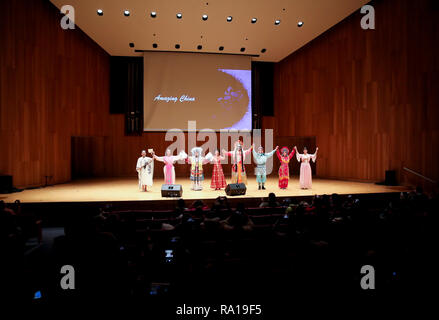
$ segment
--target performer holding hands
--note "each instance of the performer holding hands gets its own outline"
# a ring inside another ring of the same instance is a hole
[[[213,156],[210,152],[204,157],[202,155],[203,148],[199,147],[195,147],[191,149],[192,156],[187,158],[186,161],[187,163],[191,164],[191,168],[190,179],[192,181],[192,185],[191,189],[197,191],[202,190],[202,182],[204,179],[203,168],[203,164],[210,162]]]
[[[164,167],[164,176],[165,184],[175,184],[175,172],[174,163],[179,160],[187,158],[187,154],[183,151],[180,152],[178,156],[173,156],[169,148],[168,150],[167,148],[165,156],[160,157],[156,156],[153,152],[153,156],[155,160],[159,161],[164,162],[165,166]]]
[[[247,177],[244,164],[245,158],[251,151],[253,147],[251,147],[247,150],[243,150],[242,142],[238,140],[235,144],[234,150],[228,152],[223,149],[223,155],[232,157],[232,183],[242,183],[247,184]]]
[[[136,166],[136,170],[138,173],[139,185],[139,189],[146,192],[147,191],[147,187],[152,187],[153,183],[154,163],[152,158],[146,156],[146,151],[142,149],[141,153],[141,157],[139,157]]]
[[[252,147],[253,149],[253,155],[255,162],[257,165],[255,169],[256,179],[258,183],[258,190],[262,190],[261,189],[265,190],[266,174],[266,165],[267,159],[271,157],[278,149],[279,148],[277,145],[275,149],[268,153],[264,153],[264,150],[262,146],[259,146],[257,152],[255,151],[255,147],[254,143]]]
[[[221,163],[221,161],[225,159],[225,157],[220,155],[219,151],[217,149],[211,161],[212,162],[214,166],[213,167],[211,183],[210,187],[215,190],[219,190],[226,187],[226,183]]]
[[[289,177],[289,163],[295,152],[296,148],[295,146],[290,154],[289,149],[286,147],[282,147],[280,151],[277,148],[276,153],[278,157],[281,162],[278,173],[279,173],[279,184],[278,184],[280,189],[285,189],[288,187]]]
[[[308,150],[305,146],[303,150],[303,155],[298,152],[296,147],[294,147],[296,151],[296,156],[297,160],[301,163],[300,168],[300,181],[299,179],[300,188],[305,189],[310,189],[312,186],[312,170],[310,164],[311,159],[315,163],[317,155],[318,149],[318,146],[314,154],[308,154]]]

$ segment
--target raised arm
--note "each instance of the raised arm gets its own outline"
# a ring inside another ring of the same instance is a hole
[[[223,155],[227,156],[231,156],[232,155],[232,151],[227,151],[224,149],[222,150],[223,154]]]
[[[278,146],[275,146],[277,147],[270,152],[265,154],[267,158],[268,158],[274,155],[275,151],[276,153],[278,149]]]
[[[161,162],[164,162],[164,157],[159,157],[154,154],[153,155],[154,159]]]
[[[318,148],[317,146],[315,153],[312,155],[311,156],[312,161],[315,162],[317,157]]]
[[[276,153],[279,160],[282,160],[281,155],[278,148],[277,150],[276,148]]]
[[[212,161],[213,157],[212,153],[210,152],[207,154],[206,155],[203,160],[203,164],[206,164]]]
[[[189,158],[187,154],[183,151],[182,151],[176,156],[172,156],[171,158],[173,163],[177,161]]]
[[[297,150],[297,148],[295,148],[296,152],[296,158],[298,162],[301,162],[301,158],[302,154],[300,154]]]
[[[293,149],[289,155],[289,159],[290,159],[294,156],[295,152],[295,149]]]
[[[244,154],[247,155],[253,150],[253,146],[250,147],[250,148],[244,151]]]

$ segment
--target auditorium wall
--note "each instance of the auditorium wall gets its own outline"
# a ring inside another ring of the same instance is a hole
[[[387,0],[371,2],[375,9],[375,30],[363,30],[359,25],[363,15],[358,11],[275,65],[274,88],[274,117],[266,117],[263,122],[265,128],[275,128],[276,135],[315,136],[319,151],[317,175],[321,177],[370,181],[384,180],[385,170],[397,170],[397,176],[402,183],[417,184],[423,181],[410,174],[405,174],[402,168],[407,167],[435,180],[439,180],[439,46],[439,11],[432,1]]]
[[[429,1],[387,0],[374,3],[376,14],[376,30],[361,30],[359,12],[341,22],[299,50],[275,65],[274,80],[274,117],[263,117],[263,128],[273,128],[278,141],[283,143],[287,137],[302,137],[306,140],[292,140],[299,145],[306,144],[312,149],[316,143],[320,148],[316,171],[320,177],[373,181],[382,180],[386,169],[396,169],[402,181],[408,181],[412,176],[403,174],[401,168],[405,166],[438,180],[438,105],[439,101],[438,50],[434,44],[438,42],[438,11],[431,10]],[[61,30],[59,23],[62,14],[49,1],[43,0],[0,1],[0,173],[13,175],[15,187],[30,187],[59,183],[71,181],[72,159],[83,170],[93,176],[135,176],[134,166],[140,150],[144,148],[153,148],[161,155],[169,143],[164,140],[164,133],[145,133],[140,136],[125,136],[124,115],[109,115],[110,63],[109,55],[78,28],[74,30]],[[188,166],[176,166],[177,176],[188,176]],[[162,165],[156,165],[155,171],[156,177],[162,177]],[[225,172],[230,173],[230,166],[225,166]]]
[[[0,174],[13,175],[14,185],[22,187],[39,186],[47,183],[57,183],[70,181],[70,141],[72,136],[104,135],[112,130],[113,121],[119,120],[109,117],[109,55],[79,29],[71,30],[63,30],[60,26],[61,13],[47,0],[0,1],[0,32],[1,36],[0,67]]]

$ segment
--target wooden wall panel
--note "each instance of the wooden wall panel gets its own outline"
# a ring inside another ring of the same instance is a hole
[[[361,15],[358,11],[279,63],[275,65],[274,92],[275,117],[263,122],[266,128],[275,128],[276,135],[304,136],[316,136],[319,153],[317,174],[322,177],[374,181],[384,180],[384,170],[397,169],[401,182],[407,182],[411,179],[400,170],[406,166],[436,180],[439,180],[439,121],[439,46],[439,11],[432,8],[432,1],[387,0],[371,2],[375,9],[376,30],[363,30],[360,26]]]
[[[45,183],[46,176],[50,176],[49,183],[58,183],[70,180],[70,144],[71,136],[82,135],[108,135],[111,130],[108,111],[109,97],[109,55],[80,30],[63,30],[60,26],[61,13],[48,1],[42,0],[0,1],[0,4],[0,146],[0,173],[13,175],[15,186],[37,186]]]

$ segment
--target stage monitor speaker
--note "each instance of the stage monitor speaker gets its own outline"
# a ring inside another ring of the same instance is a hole
[[[8,193],[12,191],[13,187],[13,179],[11,175],[0,175],[0,193]]]
[[[246,191],[246,187],[244,183],[237,183],[235,184],[228,184],[225,189],[225,191],[228,196],[245,195]]]
[[[163,184],[161,188],[161,193],[162,197],[182,197],[183,192],[182,185],[174,184],[171,185],[167,184]]]
[[[396,172],[395,170],[386,170],[385,173],[385,183],[383,184],[391,186],[395,186],[397,185]]]

